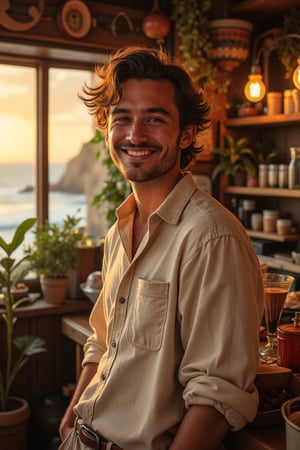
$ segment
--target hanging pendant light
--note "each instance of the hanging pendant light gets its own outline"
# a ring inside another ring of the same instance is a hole
[[[297,66],[297,67],[293,73],[293,82],[296,88],[300,89],[300,56],[297,60],[298,65]]]
[[[251,102],[257,102],[261,101],[264,97],[266,93],[266,88],[264,83],[262,79],[261,69],[259,65],[257,64],[256,64],[251,67],[251,72],[248,77],[248,81],[245,86],[244,90],[245,98]]]
[[[162,44],[165,37],[169,34],[171,26],[169,18],[160,11],[159,4],[159,0],[154,0],[154,5],[151,13],[146,16],[143,22],[142,28],[144,33],[148,38],[156,40],[158,44]]]

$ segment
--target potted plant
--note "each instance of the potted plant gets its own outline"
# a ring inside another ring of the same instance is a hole
[[[36,219],[27,219],[18,226],[11,242],[6,242],[0,235],[0,249],[4,252],[5,256],[1,255],[0,264],[0,284],[2,289],[4,310],[1,312],[1,316],[4,321],[6,330],[5,353],[6,360],[2,362],[4,367],[0,369],[0,448],[6,449],[25,450],[26,446],[26,432],[27,424],[30,414],[30,409],[27,401],[19,397],[13,397],[10,395],[13,382],[17,374],[27,361],[30,356],[45,351],[44,340],[38,337],[26,335],[22,336],[14,336],[15,326],[17,319],[15,312],[18,307],[29,298],[16,300],[13,289],[24,277],[27,271],[27,268],[23,270],[22,266],[27,259],[26,255],[17,261],[12,254],[20,247],[28,230],[34,225]],[[20,353],[20,355],[14,363],[13,358],[13,346],[15,346]],[[4,343],[1,348],[4,350]]]
[[[236,184],[244,184],[246,176],[255,176],[257,171],[255,163],[254,153],[247,138],[243,137],[235,140],[232,136],[225,134],[223,137],[224,141],[224,145],[213,150],[213,152],[219,157],[219,161],[214,168],[212,174],[212,179],[215,180],[218,174],[223,174],[232,177]],[[241,181],[237,180],[241,175],[244,179]]]
[[[209,91],[211,99],[211,104],[216,107],[218,106],[219,98],[214,103],[212,100],[213,96],[213,92],[222,93],[226,93],[230,82],[230,78],[227,72],[220,70],[211,58],[212,54],[213,46],[208,26],[211,9],[211,0],[172,0],[173,8],[173,13],[172,18],[175,24],[176,33],[178,37],[178,48],[184,64],[197,84],[202,87],[206,87]]]
[[[287,79],[291,78],[293,71],[295,70],[300,53],[300,41],[299,37],[300,33],[300,7],[291,9],[284,14],[282,27],[280,29],[280,33],[278,37],[278,54],[280,62],[282,63],[285,69],[285,78]]]
[[[67,215],[61,226],[47,221],[43,224],[37,226],[34,232],[35,237],[33,245],[28,246],[25,250],[32,270],[35,270],[40,277],[41,287],[45,300],[51,303],[60,303],[65,300],[67,292],[69,280],[69,272],[77,267],[77,247],[84,237],[84,229],[77,226],[82,218]]]
[[[269,164],[273,162],[276,162],[279,156],[279,152],[278,151],[275,147],[273,141],[269,139],[261,139],[251,143],[251,147],[254,153],[254,155],[257,166],[260,164]]]

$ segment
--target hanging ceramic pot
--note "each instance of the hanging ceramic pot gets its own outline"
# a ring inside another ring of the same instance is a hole
[[[171,25],[170,26],[170,21],[168,17],[161,12],[159,8],[158,0],[154,0],[154,5],[151,13],[146,16],[143,22],[142,28],[145,35],[149,38],[157,40],[158,43],[162,43],[165,37],[169,34]]]
[[[247,59],[249,55],[250,39],[253,26],[250,22],[244,20],[234,19],[218,19],[208,22],[208,31],[210,34],[213,46],[210,59],[222,70],[229,72],[238,67],[241,63]]]

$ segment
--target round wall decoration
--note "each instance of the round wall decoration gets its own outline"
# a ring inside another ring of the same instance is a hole
[[[60,27],[64,33],[73,38],[80,39],[86,36],[89,32],[91,28],[92,24],[92,18],[91,13],[89,9],[85,3],[81,0],[67,0],[60,8],[58,14],[58,22]]]

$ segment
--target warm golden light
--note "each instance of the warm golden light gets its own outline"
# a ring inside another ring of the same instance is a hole
[[[293,84],[294,84],[296,88],[300,89],[300,56],[297,60],[298,65],[294,72],[293,73]]]
[[[262,80],[262,76],[263,75],[255,73],[257,74],[250,74],[248,77],[248,81],[245,86],[244,91],[245,97],[251,102],[257,102],[261,101],[264,97],[266,93],[266,88]]]

